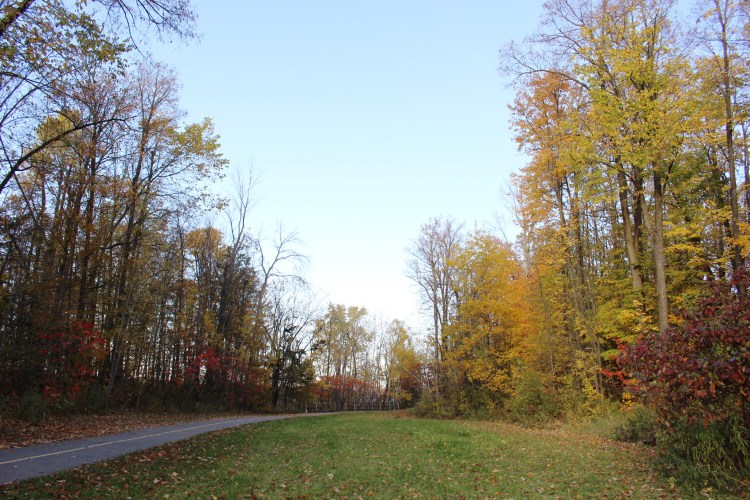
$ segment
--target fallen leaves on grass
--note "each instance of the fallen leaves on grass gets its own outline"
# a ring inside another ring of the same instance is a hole
[[[444,421],[421,421],[374,414],[280,421],[264,425],[219,432],[124,457],[112,463],[83,468],[78,472],[64,475],[68,483],[33,482],[7,488],[7,494],[21,498],[58,497],[85,492],[85,496],[151,498],[206,496],[206,492],[218,487],[221,497],[333,497],[364,498],[372,496],[414,498],[554,497],[618,497],[669,498],[679,496],[663,480],[653,477],[641,458],[651,448],[627,446],[564,429],[531,430],[505,424]]]
[[[83,415],[56,417],[41,424],[35,425],[25,421],[0,417],[0,449],[29,446],[30,445],[57,442],[72,439],[78,439],[119,433],[137,429],[170,425],[213,418],[222,417],[226,418],[238,415],[218,414],[179,414],[175,413],[157,414],[128,412],[108,415]]]

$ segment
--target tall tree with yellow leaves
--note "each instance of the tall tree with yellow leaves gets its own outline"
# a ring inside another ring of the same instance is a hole
[[[454,319],[447,330],[445,363],[447,396],[459,412],[483,405],[496,406],[511,394],[514,364],[522,357],[521,349],[529,333],[531,315],[526,296],[522,270],[509,245],[486,233],[478,232],[470,236],[449,263],[454,270],[457,305]]]

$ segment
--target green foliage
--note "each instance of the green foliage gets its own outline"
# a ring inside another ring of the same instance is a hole
[[[86,383],[74,403],[74,410],[80,413],[103,413],[106,409],[107,401],[105,388],[99,382]]]
[[[656,444],[658,425],[658,418],[656,413],[648,407],[640,404],[637,404],[623,412],[624,419],[614,428],[614,437],[620,441],[631,442],[640,442],[650,444]]]
[[[690,421],[686,418],[673,422],[665,433],[660,436],[659,442],[663,451],[659,461],[665,473],[683,483],[699,485],[713,485],[734,490],[746,488],[750,474],[747,465],[750,454],[748,447],[750,440],[750,432],[741,418],[735,417],[727,420],[714,422],[707,425]]]
[[[512,421],[533,426],[544,426],[557,421],[583,422],[599,416],[607,411],[608,402],[593,386],[590,379],[582,368],[578,373],[566,374],[560,377],[554,377],[543,371],[526,367],[520,368],[514,373],[514,391],[510,398],[503,402],[505,413]]]
[[[421,418],[450,419],[455,418],[456,416],[455,408],[444,400],[439,402],[435,401],[432,393],[428,391],[422,393],[422,395],[418,402],[410,409],[410,413],[416,417]]]
[[[562,401],[553,388],[549,377],[539,372],[532,370],[524,370],[517,378],[514,392],[505,405],[510,419],[516,422],[533,425],[545,424],[558,419],[563,415],[564,410]]]
[[[16,410],[16,417],[20,419],[28,421],[35,424],[39,424],[47,419],[51,412],[51,407],[49,402],[40,392],[33,390],[28,390],[22,396]]]

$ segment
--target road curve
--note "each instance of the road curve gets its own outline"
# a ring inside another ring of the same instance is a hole
[[[292,415],[274,415],[211,419],[161,427],[154,427],[105,436],[0,450],[0,485],[34,477],[47,475],[88,464],[111,459],[119,456],[217,430],[249,424],[292,417]]]

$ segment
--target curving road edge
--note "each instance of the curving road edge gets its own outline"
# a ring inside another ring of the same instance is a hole
[[[255,416],[231,418],[223,418],[135,430],[111,435],[17,448],[0,450],[0,485],[35,477],[42,476],[117,457],[130,453],[185,439],[197,435],[218,430],[250,424],[299,416],[312,416],[321,414]]]

